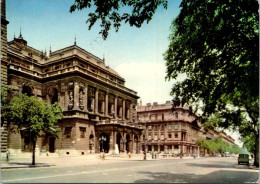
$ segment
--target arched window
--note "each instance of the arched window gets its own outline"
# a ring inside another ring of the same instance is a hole
[[[32,97],[32,89],[28,86],[23,86],[22,90],[22,94],[25,94],[30,97],[31,95]]]
[[[52,91],[52,95],[51,104],[55,104],[53,103],[58,102],[58,90],[55,88],[53,88]]]

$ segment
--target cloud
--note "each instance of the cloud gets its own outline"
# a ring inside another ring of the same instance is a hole
[[[127,63],[122,63],[116,66],[115,69],[126,81],[125,86],[139,93],[138,95],[144,104],[153,102],[164,103],[167,101],[173,99],[170,95],[170,89],[171,91],[172,82],[165,81],[166,71],[166,65],[162,62],[129,62]]]

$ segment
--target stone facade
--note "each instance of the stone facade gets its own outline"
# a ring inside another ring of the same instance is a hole
[[[223,140],[230,144],[234,144],[234,139],[227,135],[223,132],[212,130],[207,131],[207,132],[202,129],[200,123],[196,121],[196,116],[190,113],[189,109],[186,107],[176,107],[174,111],[172,111],[173,105],[171,101],[167,101],[165,104],[161,104],[155,103],[151,104],[149,103],[143,107],[141,104],[137,106],[137,117],[139,122],[143,125],[144,129],[142,137],[142,150],[145,150],[149,152],[158,152],[162,153],[187,156],[191,156],[194,154],[200,154],[199,147],[195,144],[197,139],[201,137],[207,139],[211,139],[218,136],[221,136]]]
[[[138,97],[136,92],[125,87],[125,81],[116,71],[105,65],[104,61],[76,45],[76,42],[71,46],[52,52],[48,55],[27,45],[27,41],[21,35],[8,43],[8,83],[14,90],[12,95],[24,93],[30,96],[34,96],[39,99],[49,104],[58,102],[63,110],[64,117],[59,124],[62,130],[58,135],[58,139],[54,137],[39,137],[37,141],[37,145],[42,152],[52,152],[69,155],[74,154],[96,153],[101,151],[113,153],[118,152],[126,152],[139,153],[141,147],[140,140],[142,129],[135,121],[135,108]],[[14,152],[31,151],[30,138],[25,136],[19,131],[11,131],[15,129],[11,126],[9,127],[8,144],[9,148]]]
[[[6,19],[6,4],[5,0],[1,0],[1,87],[6,87],[7,83],[7,24],[9,23]],[[5,152],[7,149],[7,122],[3,119],[1,117],[1,152]]]

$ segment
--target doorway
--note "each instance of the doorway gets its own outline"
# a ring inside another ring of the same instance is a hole
[[[49,137],[49,151],[50,153],[54,153],[55,151],[55,137]]]

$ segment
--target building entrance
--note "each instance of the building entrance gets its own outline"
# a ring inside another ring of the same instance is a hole
[[[50,153],[54,153],[55,151],[55,137],[49,137],[49,151]]]
[[[109,151],[109,136],[107,134],[103,133],[102,134],[101,133],[99,137],[100,147],[100,152],[103,152],[108,153]]]

